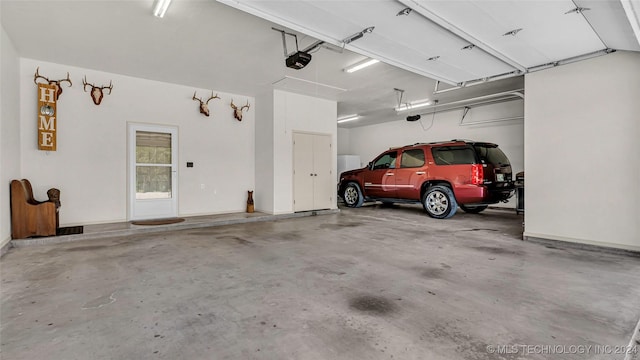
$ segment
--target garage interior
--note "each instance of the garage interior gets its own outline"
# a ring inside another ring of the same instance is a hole
[[[639,359],[640,345],[640,193],[640,164],[636,143],[640,130],[640,3],[636,1],[340,1],[173,1],[162,18],[153,14],[160,1],[7,1],[0,2],[0,179],[5,185],[0,188],[0,355],[6,359],[131,358],[234,359],[238,358],[603,359]],[[342,156],[358,157],[361,167],[388,147],[458,138],[494,142],[508,155],[515,173],[526,172],[524,214],[516,212],[516,198],[475,215],[459,212],[448,221],[428,218],[420,205],[343,207],[335,191]],[[44,200],[49,188],[60,189],[59,226],[84,228],[84,234],[12,239],[10,181],[28,178],[36,200]],[[166,207],[149,206],[138,196],[136,144],[147,131],[171,134],[170,201]],[[56,104],[56,149],[41,150],[38,83],[66,78]],[[180,216],[184,223],[145,227],[131,221]],[[247,191],[252,191],[256,213],[247,215]],[[352,73],[346,70],[371,59],[380,61]]]

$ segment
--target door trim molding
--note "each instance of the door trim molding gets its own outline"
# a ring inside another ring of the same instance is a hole
[[[136,163],[135,153],[136,131],[145,131],[171,133],[172,135],[171,143],[172,149],[172,195],[173,199],[172,208],[172,216],[178,216],[178,206],[179,202],[178,189],[178,176],[179,160],[178,147],[179,127],[174,125],[146,123],[127,122],[127,215],[127,221],[137,220],[141,220],[146,218],[134,217],[136,185],[136,175],[134,167]]]

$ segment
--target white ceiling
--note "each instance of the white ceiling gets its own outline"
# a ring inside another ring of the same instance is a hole
[[[152,16],[153,0],[105,1],[101,0],[65,1],[1,0],[0,5],[0,22],[22,57],[99,70],[154,80],[253,96],[274,87],[337,100],[339,115],[358,113],[362,119],[340,126],[351,127],[401,119],[407,114],[397,115],[393,109],[398,103],[396,88],[405,90],[403,102],[427,98],[445,103],[523,88],[522,75],[488,82],[491,77],[526,72],[529,68],[604,49],[640,51],[640,47],[620,0],[452,1],[373,0],[331,1],[248,1],[224,0],[229,6],[213,0],[174,0],[163,19]],[[281,35],[271,27],[297,33],[301,50],[319,39],[331,44],[331,49],[321,47],[313,53],[311,63],[301,70],[286,69]],[[384,61],[350,75],[341,70],[368,57]],[[346,45],[341,41],[369,26],[375,26],[374,31]],[[435,79],[442,80],[439,89],[449,88],[463,82],[467,87],[434,95]],[[636,19],[640,17],[639,0],[621,0],[636,11]],[[415,10],[407,16],[396,16],[397,12],[408,6]],[[591,8],[581,13],[563,14],[577,6]],[[502,36],[506,31],[523,28],[514,36]],[[461,48],[472,43],[476,46],[470,51]],[[79,79],[82,74],[71,74],[73,79]],[[438,55],[437,61],[425,60]]]

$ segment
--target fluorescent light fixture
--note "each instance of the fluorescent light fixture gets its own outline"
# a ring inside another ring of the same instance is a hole
[[[376,59],[367,59],[363,61],[362,61],[344,69],[344,71],[348,73],[352,73],[377,63],[380,61]]]
[[[352,121],[359,119],[359,115],[355,114],[351,115],[347,115],[337,119],[338,124],[339,123],[342,123]]]
[[[410,110],[424,107],[432,105],[431,101],[427,99],[423,100],[419,100],[414,102],[402,104],[394,109],[396,110],[394,111],[398,112]]]
[[[171,0],[156,0],[156,2],[153,11],[153,15],[160,18],[164,17],[165,14],[171,2]]]

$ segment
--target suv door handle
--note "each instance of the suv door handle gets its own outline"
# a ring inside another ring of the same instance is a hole
[[[385,176],[392,176],[395,174],[393,173],[386,173]]]
[[[419,171],[415,173],[417,174],[415,175],[424,175],[427,173],[423,171]]]

